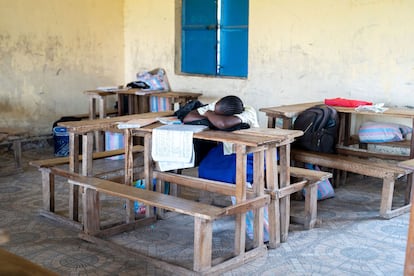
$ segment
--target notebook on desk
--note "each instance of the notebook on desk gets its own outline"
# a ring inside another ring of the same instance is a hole
[[[124,122],[119,122],[117,125],[118,129],[135,128],[140,128],[154,123],[158,121],[158,119],[154,117],[155,118],[144,118],[134,119]]]
[[[207,129],[209,127],[202,125],[178,125],[173,124],[169,125],[164,125],[153,129],[152,146],[152,157],[154,161],[158,162],[158,165],[161,171],[164,171],[176,169],[189,168],[194,166],[195,156],[193,142],[193,134]]]

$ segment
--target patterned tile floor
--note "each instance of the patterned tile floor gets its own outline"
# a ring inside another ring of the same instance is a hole
[[[381,180],[352,176],[345,185],[335,190],[336,197],[319,202],[318,210],[322,223],[315,229],[304,231],[299,225],[291,225],[288,241],[275,250],[269,250],[266,256],[227,272],[223,275],[403,275],[405,252],[409,215],[407,214],[388,220],[380,219],[378,215]],[[10,241],[0,247],[26,258],[61,275],[171,275],[171,273],[123,252],[117,252],[79,239],[77,230],[39,215],[41,204],[41,175],[36,169],[28,165],[29,160],[53,157],[53,148],[48,147],[27,150],[23,151],[24,165],[24,172],[0,177],[0,228],[10,232]],[[192,250],[192,218],[178,215],[142,228],[112,237],[111,241],[128,246],[150,255],[155,255],[170,262],[188,266],[191,262]],[[233,220],[230,218],[217,221],[214,225],[213,252],[218,255],[230,252],[233,240],[232,231]],[[106,196],[103,200],[103,221],[110,221],[122,211],[122,202]],[[58,178],[58,208],[64,208],[67,201],[64,180]],[[397,204],[402,202],[404,184],[401,180],[397,185],[398,191],[396,197]],[[4,163],[11,159],[11,152],[2,152],[0,156],[1,169],[5,170]],[[292,201],[293,212],[303,206],[302,202]],[[123,161],[109,161],[112,167]],[[102,168],[107,165],[108,159],[101,163]]]

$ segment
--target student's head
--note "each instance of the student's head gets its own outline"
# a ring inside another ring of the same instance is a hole
[[[229,115],[239,114],[243,112],[244,110],[243,102],[240,98],[236,96],[230,95],[231,96],[226,96],[217,101],[217,102],[215,106],[215,113],[222,115],[231,116]]]

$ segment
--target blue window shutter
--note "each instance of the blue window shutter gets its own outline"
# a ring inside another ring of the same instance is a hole
[[[230,76],[247,77],[248,71],[248,24],[249,4],[249,0],[222,0],[221,19],[220,46],[220,69],[219,74],[225,76]]]
[[[182,0],[182,52],[181,71],[187,73],[216,75],[217,67],[217,47],[217,8],[216,1],[212,0]]]

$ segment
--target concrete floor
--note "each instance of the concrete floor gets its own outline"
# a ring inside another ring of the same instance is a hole
[[[224,273],[225,275],[403,275],[409,213],[389,220],[378,218],[381,180],[352,175],[344,186],[335,189],[335,198],[320,201],[318,205],[318,215],[322,222],[317,228],[305,232],[300,225],[291,225],[288,241],[276,249],[270,250],[266,256]],[[78,238],[79,230],[38,215],[42,205],[41,190],[41,175],[36,169],[28,165],[29,160],[49,158],[53,157],[53,148],[47,145],[23,150],[24,172],[0,177],[0,229],[6,230],[10,235],[10,241],[0,247],[28,259],[61,275],[171,275],[172,273],[147,262],[139,257],[86,242]],[[143,253],[186,266],[191,265],[193,229],[193,221],[190,216],[177,215],[136,230],[111,237],[111,241],[137,250]],[[213,252],[218,255],[231,252],[233,240],[232,218],[216,221],[214,225]],[[123,209],[123,203],[112,197],[102,197],[102,222],[110,221]],[[58,208],[64,209],[67,204],[67,186],[64,179],[57,178]],[[2,151],[0,155],[0,163],[4,172],[12,159],[11,151]],[[397,205],[402,203],[405,183],[399,180],[395,199]],[[304,204],[299,201],[292,201],[292,212],[299,210]],[[121,161],[104,160],[100,165],[105,168],[105,163],[114,166]]]

